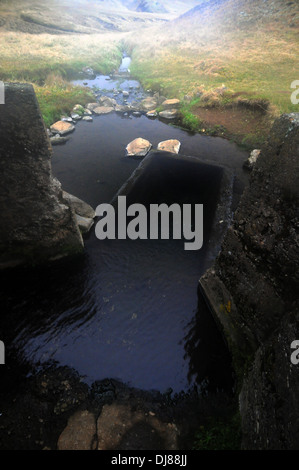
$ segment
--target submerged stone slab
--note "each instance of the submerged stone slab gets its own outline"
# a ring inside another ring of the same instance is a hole
[[[2,217],[5,222],[0,229],[0,268],[12,267],[23,264],[36,264],[60,258],[83,251],[83,240],[77,224],[73,210],[62,200],[62,190],[60,184],[52,177],[51,164],[52,149],[40,111],[33,87],[29,84],[9,83],[5,85],[5,106],[0,106],[1,151],[0,168],[1,173],[0,206]]]

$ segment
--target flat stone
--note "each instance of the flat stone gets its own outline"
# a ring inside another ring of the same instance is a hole
[[[86,105],[86,109],[90,111],[92,111],[99,106],[99,103],[97,102],[92,102],[94,103],[89,103]]]
[[[90,116],[85,116],[81,119],[84,121],[89,122],[93,122],[93,118]]]
[[[178,154],[181,146],[181,144],[178,140],[174,139],[169,140],[165,141],[159,143],[157,149],[163,151],[165,151],[173,153]]]
[[[125,105],[116,105],[114,109],[117,113],[125,113],[129,111],[130,109],[130,107]]]
[[[63,121],[58,121],[51,126],[50,127],[51,132],[55,133],[59,133],[60,135],[64,135],[70,133],[74,131],[75,127],[72,123],[67,122]]]
[[[92,111],[86,108],[85,107],[84,112],[85,117],[87,114],[87,116],[92,115]]]
[[[181,102],[180,101],[179,99],[167,99],[169,100],[165,100],[162,104],[163,108],[167,109],[171,109],[179,107]]]
[[[100,115],[104,114],[108,114],[114,111],[114,108],[112,107],[99,106],[95,108],[94,107],[93,112],[96,114]]]
[[[72,123],[73,123],[73,119],[70,117],[66,116],[62,116],[61,119],[61,121]]]
[[[117,104],[116,100],[112,98],[105,96],[104,96],[99,99],[99,106],[112,107],[116,106]]]
[[[71,113],[71,116],[72,120],[77,121],[81,120],[82,118],[82,116],[76,113]]]
[[[142,108],[146,111],[150,111],[156,108],[158,103],[156,102],[158,101],[151,97],[145,98],[147,99],[142,100],[141,104]]]
[[[91,413],[86,410],[84,411],[79,411],[69,418],[68,423],[66,427],[60,436],[57,444],[58,450],[93,450],[93,444],[96,433],[96,423],[95,416]]]
[[[70,139],[66,137],[62,137],[58,134],[57,134],[50,138],[51,145],[61,145],[66,143],[66,142]]]
[[[166,110],[159,113],[159,116],[162,118],[172,120],[170,119],[175,119],[177,117],[178,113],[176,109],[168,109],[170,110]]]
[[[147,117],[157,117],[158,115],[157,111],[155,110],[151,110],[150,112],[149,110],[146,114]]]
[[[128,157],[129,156],[142,156],[140,157],[146,156],[152,147],[152,144],[148,141],[142,138],[138,138],[136,139],[127,145],[126,149]]]

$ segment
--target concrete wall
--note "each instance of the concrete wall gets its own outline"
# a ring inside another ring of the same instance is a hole
[[[33,87],[28,84],[10,83],[5,85],[5,104],[0,105],[0,173],[1,177],[0,194],[0,211],[1,215],[0,234],[0,269],[25,264],[35,265],[45,261],[52,260],[83,251],[83,241],[73,211],[62,198],[62,192],[59,182],[53,178],[51,171],[51,159],[52,151],[34,91]]]

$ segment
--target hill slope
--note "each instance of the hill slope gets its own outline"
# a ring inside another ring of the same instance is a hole
[[[192,127],[206,129],[206,124],[200,126],[208,113],[211,126],[228,124],[218,120],[220,107],[226,109],[236,103],[246,106],[256,107],[274,114],[297,111],[297,106],[291,103],[291,83],[299,77],[298,57],[299,53],[299,3],[280,0],[213,0],[203,3],[160,28],[156,27],[144,34],[138,34],[138,45],[132,36],[127,42],[131,48],[134,60],[131,69],[147,88],[161,89],[165,95],[172,97],[187,98],[193,104],[187,106],[186,114]],[[234,118],[240,128],[240,117],[237,113]],[[257,134],[254,125],[248,133]],[[215,116],[215,107],[219,107]],[[253,115],[252,124],[256,120]]]

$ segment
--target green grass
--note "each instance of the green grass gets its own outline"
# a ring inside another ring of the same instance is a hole
[[[205,425],[201,426],[198,432],[196,433],[194,443],[193,450],[241,450],[241,432],[240,417],[237,412],[235,415],[227,419],[212,419]]]
[[[42,86],[44,87],[35,86],[35,91],[43,117],[46,126],[48,127],[56,121],[60,119],[62,115],[68,115],[72,109],[77,103],[84,106],[89,102],[94,100],[93,94],[90,91],[83,87],[71,86],[62,80],[58,81],[60,83]]]

